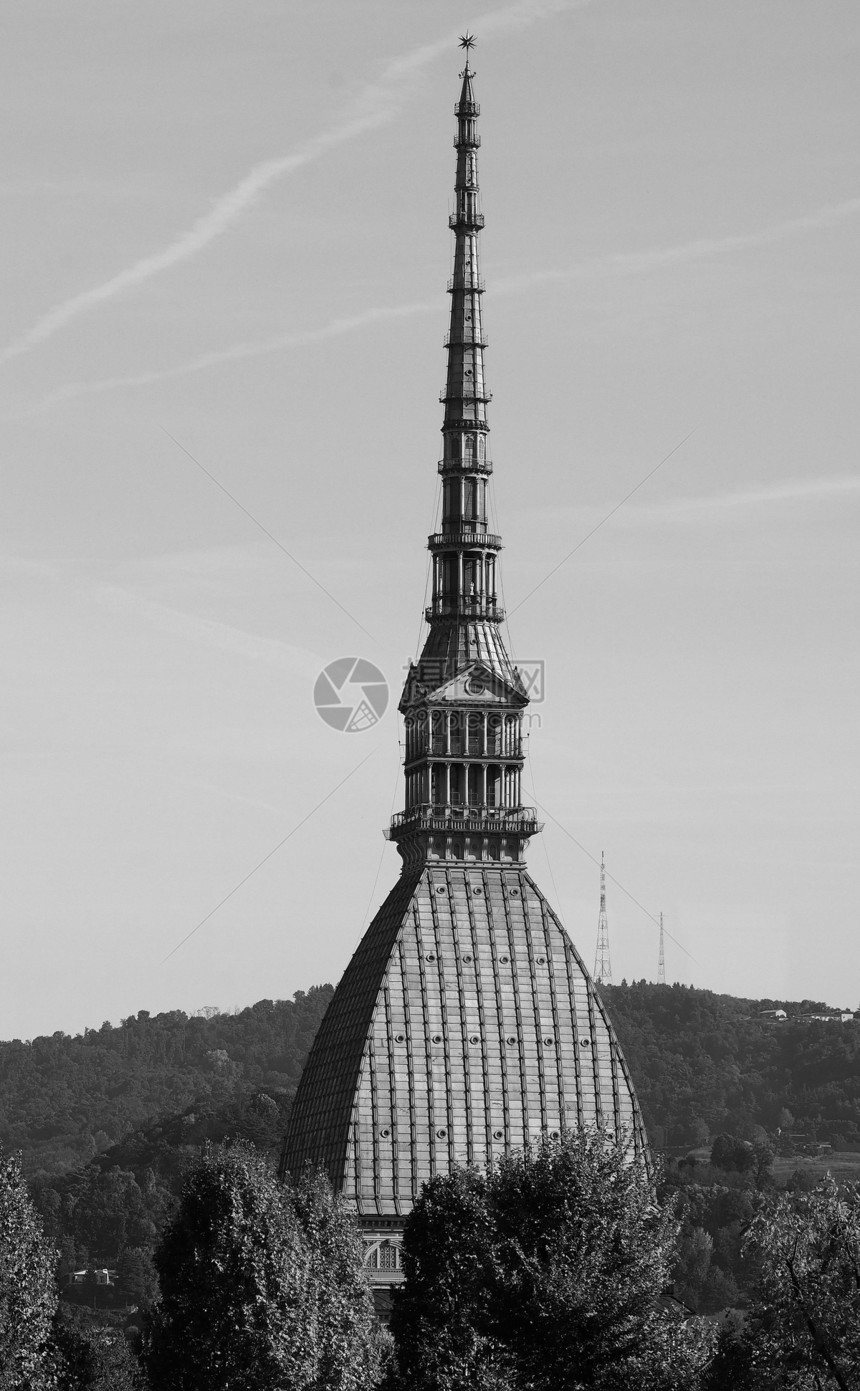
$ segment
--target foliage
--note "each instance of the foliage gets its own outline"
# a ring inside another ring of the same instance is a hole
[[[860,1185],[851,1185],[840,1191],[829,1177],[809,1193],[784,1194],[763,1204],[745,1234],[745,1246],[760,1262],[759,1286],[747,1319],[745,1342],[747,1385],[755,1389],[773,1386],[804,1388],[838,1388],[842,1391],[857,1391],[860,1386]]]
[[[61,1296],[93,1304],[90,1292],[67,1285],[68,1272],[98,1266],[119,1267],[119,1284],[93,1291],[100,1312],[150,1304],[158,1291],[132,1276],[124,1251],[152,1252],[166,1223],[176,1213],[185,1170],[204,1144],[243,1136],[265,1151],[280,1145],[302,1063],[332,992],[328,985],[286,1001],[265,1000],[234,1015],[208,1010],[190,1018],[179,1011],[152,1017],[142,1011],[116,1027],[0,1045],[0,1135],[22,1147],[33,1198],[47,1234],[60,1250]],[[824,1163],[814,1147],[827,1139],[860,1149],[860,1024],[801,1023],[796,1016],[810,1004],[785,1005],[790,1018],[783,1023],[761,1022],[758,1009],[784,1002],[738,1000],[705,991],[640,983],[602,988],[633,1073],[653,1145],[683,1155],[691,1145],[710,1146],[721,1136],[734,1137],[741,1166],[667,1164],[683,1222],[677,1291],[695,1309],[712,1312],[744,1298],[754,1272],[740,1254],[740,1227],[750,1216],[730,1211],[738,1192],[753,1193],[771,1182],[770,1143],[778,1152],[775,1168],[791,1188],[813,1183],[803,1171],[789,1178],[794,1155],[805,1150],[804,1164]],[[695,1226],[709,1233],[713,1243],[708,1270],[701,1279],[702,1257],[682,1268]]]
[[[51,1327],[56,1307],[54,1276],[55,1253],[45,1237],[29,1196],[18,1156],[7,1156],[0,1149],[0,1391],[47,1391],[56,1384],[50,1365]]]
[[[295,994],[293,1000],[264,1000],[233,1015],[209,1011],[190,1017],[178,1010],[151,1016],[144,1010],[113,1027],[109,1022],[73,1038],[59,1031],[51,1036],[0,1043],[0,1141],[10,1149],[22,1149],[27,1175],[54,1175],[84,1166],[132,1132],[155,1124],[157,1118],[190,1110],[216,1109],[245,1101],[255,1092],[292,1097],[314,1035],[333,992],[330,985]]]
[[[115,1329],[93,1326],[67,1314],[55,1321],[54,1338],[59,1370],[63,1391],[143,1391],[146,1385],[142,1370],[123,1333]]]
[[[154,1314],[148,1363],[151,1377],[161,1391],[283,1391],[354,1391],[372,1384],[375,1371],[370,1295],[361,1278],[359,1243],[340,1205],[317,1177],[295,1189],[279,1184],[263,1156],[246,1141],[227,1148],[209,1148],[187,1178],[178,1214],[168,1226],[156,1256],[162,1299]]]
[[[796,1144],[836,1140],[860,1145],[860,1019],[844,1023],[804,1022],[800,1015],[825,1010],[819,1003],[740,999],[690,987],[656,985],[643,981],[600,988],[632,1073],[652,1144],[668,1150],[706,1143],[709,1137],[724,1131],[748,1141],[756,1138],[756,1128],[792,1130]],[[789,1018],[777,1023],[762,1018],[759,1010],[776,1006],[785,1008]]]
[[[602,1134],[576,1131],[505,1158],[486,1175],[467,1168],[432,1180],[408,1219],[404,1241],[405,1287],[395,1300],[392,1328],[397,1352],[397,1373],[390,1382],[413,1391],[452,1391],[466,1385],[485,1391],[578,1391],[582,1388],[618,1391],[634,1386],[650,1391],[690,1388],[707,1351],[705,1338],[664,1306],[661,1296],[668,1280],[676,1228],[670,1209],[656,1203],[650,1178],[638,1163]]]

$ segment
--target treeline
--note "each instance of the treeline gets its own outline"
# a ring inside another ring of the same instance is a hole
[[[190,1017],[180,1010],[152,1016],[144,1010],[114,1026],[108,1023],[73,1037],[61,1032],[27,1041],[0,1042],[0,1143],[9,1151],[21,1150],[28,1176],[51,1175],[80,1168],[133,1132],[193,1107],[218,1109],[261,1090],[279,1097],[292,1097],[314,1036],[334,990],[328,985],[297,993],[292,1000],[264,1000],[236,1014],[204,1013]]]
[[[256,1092],[272,1097],[281,1110],[294,1093],[309,1048],[333,992],[329,984],[281,1001],[264,1000],[236,1014],[145,1013],[73,1037],[60,1033],[31,1040],[0,1043],[0,1141],[8,1151],[22,1150],[27,1175],[42,1178],[81,1168],[94,1159],[125,1151],[130,1135],[145,1130],[159,1151],[214,1136],[199,1129],[247,1103]],[[653,1146],[678,1153],[724,1131],[752,1140],[760,1127],[771,1133],[778,1128],[802,1141],[860,1145],[860,1021],[836,1024],[797,1021],[797,1014],[823,1011],[819,1003],[745,1000],[684,986],[659,986],[642,981],[601,989],[628,1060]],[[761,1019],[761,1009],[784,1007],[790,1018],[777,1023]]]
[[[406,1221],[402,1250],[405,1283],[394,1293],[389,1330],[379,1329],[362,1267],[362,1243],[352,1218],[320,1172],[281,1183],[261,1152],[248,1143],[206,1148],[186,1174],[181,1199],[154,1252],[159,1294],[137,1327],[123,1331],[76,1320],[59,1306],[53,1254],[29,1199],[18,1159],[0,1154],[0,1385],[11,1391],[348,1391],[560,1391],[814,1391],[857,1391],[860,1362],[860,1184],[839,1189],[829,1176],[807,1193],[757,1193],[740,1244],[754,1274],[742,1318],[702,1319],[668,1290],[679,1261],[677,1206],[656,1196],[647,1164],[631,1162],[627,1146],[598,1131],[573,1131],[504,1157],[487,1174],[468,1166],[431,1179]],[[713,1147],[712,1162],[763,1175],[763,1165],[744,1142],[724,1135]]]
[[[790,1002],[745,1000],[680,985],[662,986],[643,981],[600,988],[627,1058],[652,1145],[676,1153],[708,1142],[709,1138],[724,1131],[752,1141],[760,1129],[772,1133],[780,1131],[797,1144],[823,1142],[838,1148],[860,1144],[860,1019],[844,1023],[800,1022],[797,1015],[824,1011],[827,1007],[810,1001]],[[777,1022],[761,1018],[760,1010],[783,1007],[790,1017]]]
[[[262,1001],[234,1015],[139,1014],[116,1027],[0,1045],[0,1141],[9,1152],[21,1148],[33,1198],[49,1238],[60,1253],[59,1275],[64,1299],[128,1322],[130,1305],[145,1309],[158,1293],[151,1257],[165,1225],[176,1212],[184,1174],[204,1145],[239,1138],[274,1156],[285,1131],[298,1077],[333,989],[325,985],[285,1001]],[[793,1155],[824,1141],[839,1149],[860,1142],[860,1023],[828,1024],[762,1021],[758,1010],[774,1006],[772,1001],[746,1001],[681,986],[665,987],[639,982],[602,990],[626,1053],[653,1146],[669,1155],[667,1182],[678,1191],[682,1224],[677,1280],[690,1306],[709,1311],[741,1302],[749,1287],[749,1272],[740,1253],[740,1236],[756,1193],[769,1186],[773,1154]],[[116,1284],[96,1285],[94,1273],[73,1284],[73,1272],[116,1269]],[[713,1165],[701,1161],[719,1136],[729,1136]],[[809,1001],[786,1009],[810,1013]],[[691,1149],[699,1152],[699,1164],[686,1161]]]

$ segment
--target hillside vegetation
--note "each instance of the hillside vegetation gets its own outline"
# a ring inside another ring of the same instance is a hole
[[[280,1001],[263,1000],[237,1014],[203,1013],[190,1017],[180,1010],[151,1017],[145,1010],[113,1027],[109,1022],[75,1037],[59,1032],[35,1039],[0,1043],[0,1143],[8,1150],[21,1150],[29,1175],[53,1175],[81,1167],[131,1133],[193,1107],[222,1108],[259,1090],[285,1098],[293,1095],[309,1048],[334,989],[328,984]]]
[[[643,982],[600,988],[629,1064],[653,1146],[677,1152],[706,1142],[708,1138],[725,1130],[745,1139],[754,1139],[758,1128],[806,1143],[828,1142],[839,1148],[860,1142],[860,1019],[844,1023],[802,1022],[800,1014],[821,1012],[827,1007],[811,1002],[751,1001],[678,985],[662,986]],[[762,1019],[759,1011],[780,1006],[790,1017],[778,1022]]]
[[[51,1239],[61,1252],[60,1278],[68,1298],[110,1312],[149,1304],[157,1288],[151,1256],[165,1222],[176,1210],[183,1173],[204,1142],[239,1136],[276,1155],[302,1067],[333,990],[325,985],[282,1001],[265,1000],[233,1015],[138,1014],[115,1027],[0,1044],[0,1141],[7,1150],[21,1149],[34,1198]],[[752,1192],[773,1182],[806,1183],[805,1166],[821,1164],[824,1146],[843,1151],[839,1161],[848,1167],[860,1161],[860,1023],[802,1023],[796,1016],[813,1008],[809,1002],[784,1006],[792,1017],[776,1024],[758,1015],[776,1002],[741,1000],[691,988],[637,983],[601,989],[625,1051],[653,1146],[668,1155],[666,1184],[677,1191],[685,1226],[679,1280],[688,1301],[701,1308],[722,1308],[742,1297],[748,1278],[739,1254],[739,1232],[750,1217]],[[118,1285],[97,1290],[91,1278],[79,1289],[68,1286],[72,1272],[107,1266],[119,1270]]]

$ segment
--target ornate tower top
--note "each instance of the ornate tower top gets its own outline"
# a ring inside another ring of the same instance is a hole
[[[447,285],[451,299],[442,429],[442,512],[439,530],[427,538],[432,557],[432,601],[425,614],[430,630],[417,663],[410,668],[400,706],[406,722],[406,807],[393,819],[390,834],[408,865],[440,860],[521,863],[528,838],[540,829],[535,810],[521,804],[522,718],[528,700],[523,683],[506,650],[499,629],[504,616],[497,594],[497,560],[502,538],[488,530],[487,486],[491,468],[487,406],[492,397],[485,383],[479,236],[485,220],[480,205],[477,152],[481,144],[477,128],[480,107],[475,99],[469,57],[476,40],[468,32],[459,40],[467,55],[457,104],[455,203],[448,222],[454,233],[453,274]]]

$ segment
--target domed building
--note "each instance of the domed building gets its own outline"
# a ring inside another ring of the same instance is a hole
[[[627,1137],[634,1152],[647,1152],[644,1130],[627,1066],[596,987],[561,922],[525,867],[527,842],[542,829],[535,809],[522,804],[523,719],[530,697],[502,639],[497,570],[501,539],[488,529],[487,484],[491,471],[478,236],[484,224],[478,187],[478,116],[468,35],[457,118],[455,208],[449,220],[455,236],[441,457],[442,504],[438,531],[431,535],[432,599],[426,613],[428,632],[421,655],[408,672],[400,707],[405,723],[405,804],[386,832],[403,858],[401,877],[376,915],[341,979],[311,1051],[298,1089],[283,1152],[282,1170],[297,1173],[309,1162],[324,1164],[334,1186],[352,1206],[366,1238],[368,1271],[376,1284],[398,1279],[400,1232],[425,1180],[463,1164],[485,1166],[503,1154],[566,1127],[596,1126]]]

